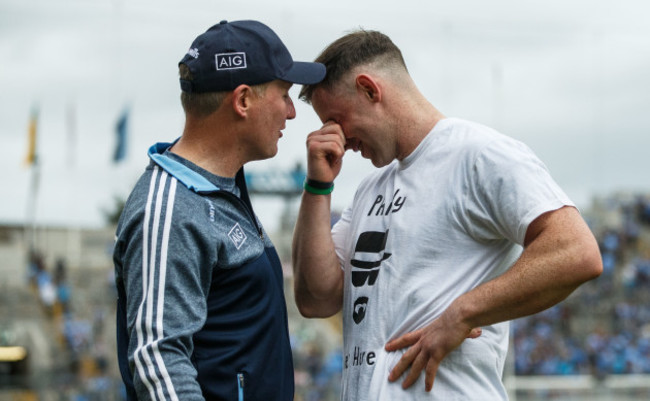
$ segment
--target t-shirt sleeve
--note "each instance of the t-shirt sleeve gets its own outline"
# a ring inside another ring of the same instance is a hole
[[[338,258],[341,269],[344,269],[345,251],[345,246],[347,243],[347,238],[351,221],[352,211],[351,207],[347,207],[343,212],[339,220],[335,224],[332,228],[331,232],[333,241],[335,246],[335,251]]]
[[[567,205],[575,205],[553,179],[544,163],[525,144],[510,138],[503,139],[492,141],[478,152],[469,169],[469,187],[465,211],[468,215],[470,223],[468,229],[472,235],[481,240],[496,240],[505,238],[523,246],[528,225],[543,213],[555,210]]]

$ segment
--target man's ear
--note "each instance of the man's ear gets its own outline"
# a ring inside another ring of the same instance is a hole
[[[366,98],[372,102],[381,102],[382,93],[381,88],[379,84],[372,76],[365,74],[358,74],[355,81],[356,85],[358,91],[359,90],[364,94]]]
[[[234,113],[243,118],[246,117],[251,105],[252,88],[250,86],[242,84],[233,90],[231,99],[231,103]]]

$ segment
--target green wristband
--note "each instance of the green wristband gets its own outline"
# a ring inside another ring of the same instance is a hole
[[[303,186],[305,191],[312,194],[319,195],[327,195],[333,192],[334,186],[333,182],[329,188],[317,188],[309,184],[307,180],[306,179]]]

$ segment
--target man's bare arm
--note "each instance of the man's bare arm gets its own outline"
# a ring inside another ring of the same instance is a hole
[[[308,193],[304,193],[294,234],[292,252],[294,276],[294,290],[297,307],[304,317],[328,317],[338,312],[342,308],[343,290],[343,273],[335,252],[330,230],[330,195],[316,195]]]
[[[297,306],[303,316],[310,317],[327,317],[336,313],[341,309],[343,300],[343,273],[336,255],[330,228],[331,220],[330,209],[331,195],[321,195],[304,192],[294,233],[292,251],[294,278],[294,291]],[[340,171],[343,156],[345,152],[345,138],[339,125],[330,122],[325,124],[321,129],[310,134],[307,139],[308,165],[307,178],[325,182],[333,182]]]
[[[431,391],[438,367],[443,358],[461,344],[474,327],[479,327],[530,315],[546,309],[562,301],[583,283],[599,276],[602,271],[602,261],[596,240],[577,210],[572,207],[564,207],[540,216],[531,223],[527,231],[524,251],[516,263],[504,274],[464,294],[455,300],[445,312],[428,326],[390,341],[385,347],[389,351],[410,347],[389,375],[389,380],[395,381],[410,367],[410,371],[402,384],[406,389],[416,381],[423,369],[426,373],[425,390]]]

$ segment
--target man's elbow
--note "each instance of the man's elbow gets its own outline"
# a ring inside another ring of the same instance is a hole
[[[601,275],[603,271],[603,267],[602,258],[600,252],[596,251],[590,258],[586,265],[587,265],[586,269],[590,277],[587,279],[590,280],[595,279]]]
[[[579,246],[577,246],[575,251],[576,255],[576,261],[575,263],[576,269],[579,273],[578,277],[581,283],[595,279],[601,275],[603,271],[603,267],[602,258],[596,241],[593,238],[584,242]]]
[[[318,309],[313,307],[307,303],[303,302],[296,302],[298,310],[301,315],[302,316],[306,318],[319,318],[324,316],[320,316]]]
[[[301,296],[296,292],[295,297],[296,306],[299,312],[304,318],[325,318],[333,316],[341,309],[341,305],[334,302],[330,302],[318,301],[310,297]]]
[[[316,317],[314,308],[310,304],[305,298],[306,297],[301,296],[296,292],[294,292],[295,303],[300,314],[302,316],[306,318],[311,318]]]

